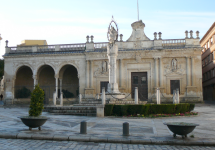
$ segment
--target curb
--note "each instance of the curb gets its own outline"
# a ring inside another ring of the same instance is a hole
[[[62,141],[68,141],[87,142],[92,142],[99,143],[97,142],[108,143],[115,143],[130,144],[134,144],[153,145],[172,145],[191,146],[215,146],[215,142],[207,139],[199,140],[195,140],[191,141],[190,139],[184,140],[179,140],[174,139],[172,140],[159,140],[151,138],[145,139],[134,139],[127,137],[123,138],[105,137],[99,137],[89,136],[83,135],[85,136],[69,135],[71,136],[65,135],[50,135],[30,134],[21,133],[15,134],[6,134],[0,133],[0,138],[11,139],[23,139],[42,140]]]

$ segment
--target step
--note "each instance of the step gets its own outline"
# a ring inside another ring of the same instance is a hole
[[[96,110],[50,110],[47,112],[54,113],[96,113]]]
[[[69,115],[82,116],[92,116],[96,117],[96,113],[50,113],[53,115]]]

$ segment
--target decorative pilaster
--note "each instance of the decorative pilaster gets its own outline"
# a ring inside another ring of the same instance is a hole
[[[86,86],[85,84],[86,88],[89,88],[89,62],[90,61],[86,60],[85,73],[86,79],[84,80],[86,80],[85,82]]]
[[[191,86],[194,86],[194,57],[191,57],[191,76],[190,74],[191,82]]]
[[[155,87],[158,87],[158,58],[154,58],[154,70],[155,68],[154,72],[155,70],[154,75]]]
[[[119,59],[119,87],[122,87],[122,59]]]
[[[93,60],[88,61],[90,62],[89,65],[90,63],[90,68],[89,66],[90,70],[90,88],[93,88]]]
[[[190,78],[189,73],[190,75],[190,70],[189,65],[190,67],[189,63],[190,65],[189,61],[190,63],[189,59],[191,58],[187,57],[186,58],[186,82],[187,80],[186,84],[187,82],[187,86],[190,86]]]
[[[159,86],[162,87],[163,87],[163,81],[162,76],[163,78],[163,74],[162,65],[163,67],[162,62],[162,58],[159,58]]]

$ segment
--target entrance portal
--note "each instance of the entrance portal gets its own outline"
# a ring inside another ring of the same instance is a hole
[[[134,95],[135,87],[138,87],[138,98],[142,101],[144,101],[148,100],[148,91],[147,72],[132,72],[131,75],[131,84],[132,98],[134,98]]]

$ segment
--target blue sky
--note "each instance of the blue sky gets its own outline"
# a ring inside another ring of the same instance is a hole
[[[106,36],[107,28],[112,16],[113,15],[119,26],[119,33],[124,35],[123,40],[127,40],[132,33],[131,23],[137,21],[137,0],[54,0],[30,0],[0,0],[0,33],[3,39],[0,46],[0,56],[4,54],[5,40],[9,40],[9,46],[15,46],[21,43],[22,40],[29,39],[43,39],[47,40],[48,44],[58,44],[81,43],[86,42],[86,35],[94,35],[94,42],[107,42]],[[181,39],[185,37],[184,30],[193,30],[194,34],[198,29],[200,32],[200,39],[215,21],[215,0],[161,0],[139,0],[139,6],[140,18],[145,24],[145,34],[151,39],[153,39],[153,32],[162,32],[162,39]]]

